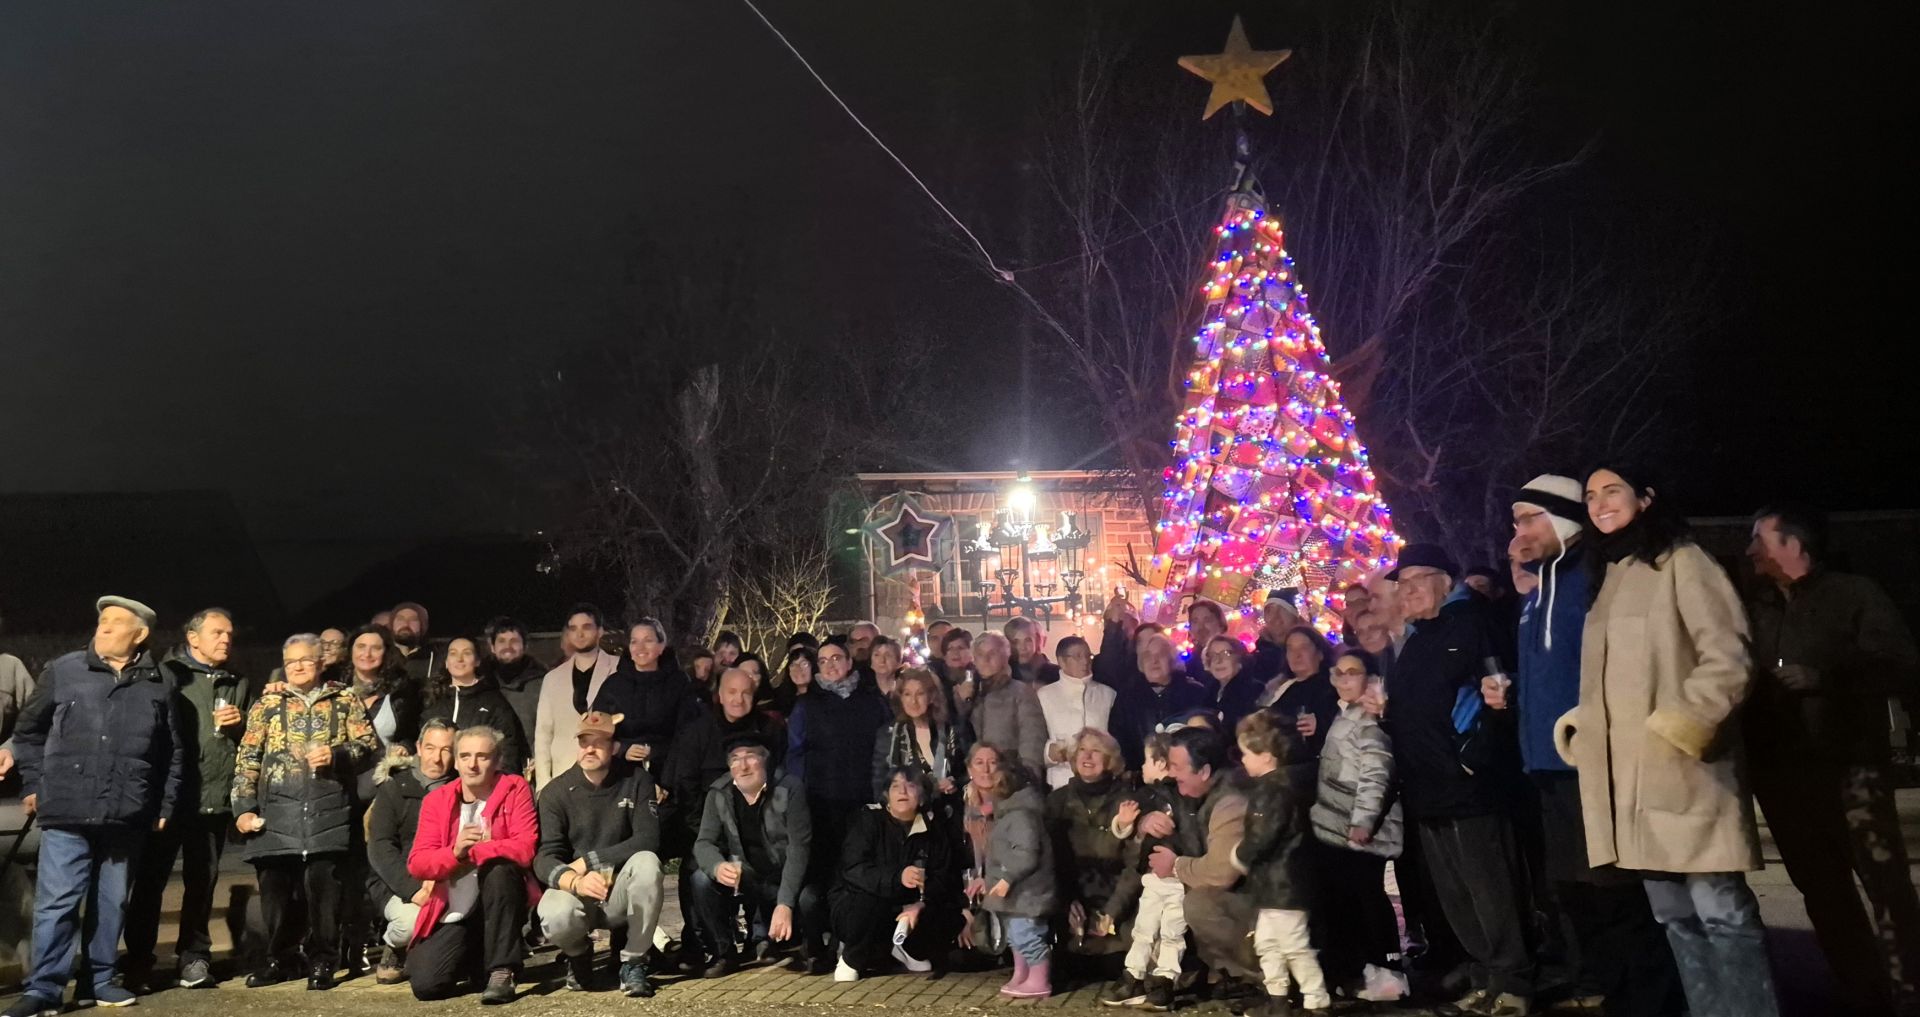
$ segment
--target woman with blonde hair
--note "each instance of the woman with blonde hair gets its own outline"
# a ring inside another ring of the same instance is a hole
[[[1061,939],[1070,953],[1083,956],[1102,956],[1123,949],[1127,940],[1117,934],[1121,908],[1114,899],[1126,866],[1126,842],[1112,835],[1111,826],[1122,801],[1128,797],[1129,787],[1121,778],[1125,764],[1118,742],[1108,733],[1089,726],[1071,738],[1068,755],[1073,774],[1065,785],[1053,790],[1046,800],[1046,822],[1059,872],[1056,882],[1065,908],[1066,935]]]

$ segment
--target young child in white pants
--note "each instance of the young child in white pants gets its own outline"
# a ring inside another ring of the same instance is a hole
[[[1180,974],[1187,929],[1184,908],[1184,886],[1177,878],[1162,878],[1146,870],[1144,860],[1159,839],[1143,838],[1137,849],[1141,862],[1124,876],[1115,900],[1128,896],[1128,883],[1137,883],[1139,897],[1122,979],[1101,999],[1107,1006],[1145,1006],[1160,1010],[1172,1008],[1174,985]],[[1121,803],[1110,832],[1124,840],[1134,836],[1136,823],[1144,812],[1172,812],[1166,767],[1170,741],[1165,734],[1154,734],[1147,739],[1142,774],[1143,786],[1134,798]]]
[[[1325,979],[1309,937],[1306,903],[1311,893],[1310,829],[1306,814],[1307,805],[1283,765],[1297,743],[1291,732],[1275,724],[1268,711],[1257,712],[1240,721],[1236,733],[1245,771],[1250,779],[1244,787],[1248,800],[1244,837],[1234,856],[1237,867],[1247,874],[1244,888],[1258,910],[1253,939],[1269,1000],[1260,1017],[1290,1013],[1289,991],[1297,983],[1305,1009],[1322,1011],[1332,1005]]]

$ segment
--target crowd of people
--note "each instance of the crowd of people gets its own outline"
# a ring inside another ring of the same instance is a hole
[[[1920,916],[1891,799],[1887,698],[1911,693],[1917,654],[1901,617],[1873,582],[1829,567],[1822,518],[1787,505],[1756,514],[1749,553],[1762,581],[1743,598],[1644,472],[1610,465],[1584,477],[1539,476],[1514,499],[1510,570],[1462,569],[1438,545],[1406,545],[1393,568],[1333,596],[1335,643],[1275,595],[1252,617],[1195,599],[1178,627],[1145,620],[1124,593],[1107,602],[1099,647],[1016,616],[995,632],[932,621],[923,668],[871,623],[750,653],[733,634],[680,650],[651,617],[610,633],[598,609],[578,604],[564,617],[562,660],[534,662],[524,624],[499,617],[477,636],[431,641],[426,608],[406,602],[356,628],[286,637],[278,671],[244,678],[229,669],[235,616],[211,607],[186,621],[183,646],[159,657],[154,611],[126,596],[101,597],[91,645],[51,662],[36,681],[0,654],[0,775],[17,766],[42,833],[29,983],[5,1017],[47,1017],[75,999],[115,1007],[157,988],[214,985],[209,926],[218,864],[230,845],[255,867],[266,934],[247,986],[304,978],[314,991],[366,970],[427,1000],[475,990],[484,1004],[514,1001],[530,948],[557,947],[567,988],[652,996],[659,976],[720,977],[751,963],[837,978],[1007,964],[1006,998],[1044,999],[1069,980],[1103,979],[1102,1004],[1167,1011],[1196,993],[1260,1015],[1441,992],[1444,1012],[1511,1016],[1532,1012],[1554,966],[1570,1003],[1608,1014],[1764,1017],[1777,1011],[1758,907],[1743,874],[1761,865],[1753,799],[1764,809],[1850,1013],[1920,1013]],[[185,881],[174,970],[155,970],[161,896],[178,864]],[[670,872],[686,922],[678,943],[657,929]],[[604,928],[616,955],[601,974],[593,933]]]

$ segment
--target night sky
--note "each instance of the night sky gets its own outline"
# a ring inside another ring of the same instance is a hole
[[[532,423],[516,417],[533,377],[621,335],[635,251],[754,247],[761,295],[795,331],[850,318],[940,336],[982,402],[1005,402],[1019,324],[1013,302],[931,239],[929,207],[738,2],[678,0],[585,5],[499,4],[7,3],[0,16],[0,490],[231,489],[261,542],[342,541],[385,547],[447,532],[526,531],[553,523],[506,455]],[[1742,513],[1780,484],[1822,494],[1832,508],[1908,508],[1920,503],[1912,469],[1883,467],[1884,449],[1916,432],[1920,411],[1885,358],[1909,344],[1907,259],[1894,254],[1912,225],[1910,60],[1897,25],[1814,23],[1804,4],[1741,8],[1691,1],[1629,9],[1565,3],[1519,5],[1544,54],[1537,129],[1543,146],[1598,134],[1604,142],[1578,200],[1648,212],[1711,237],[1722,304],[1692,358],[1696,392],[1683,447],[1670,451],[1695,510]],[[1044,66],[1074,51],[1077,3],[1001,0],[943,3],[764,1],[763,6],[866,118],[991,236],[1011,233],[1004,193],[1034,129],[1030,111]],[[1237,9],[1258,47],[1288,46],[1289,5],[1205,2],[1153,8],[1147,50],[1164,50],[1166,89],[1189,92],[1196,115],[1206,86],[1173,68],[1175,54],[1216,51]],[[953,467],[1051,466],[1076,453],[1039,418],[1022,444],[956,432]]]

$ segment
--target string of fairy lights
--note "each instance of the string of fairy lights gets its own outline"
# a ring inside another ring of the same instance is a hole
[[[1297,589],[1296,606],[1304,619],[1330,633],[1343,606],[1336,592],[1392,560],[1400,542],[1336,378],[1279,225],[1249,188],[1235,192],[1216,232],[1216,249],[1201,289],[1209,302],[1196,335],[1168,468],[1143,607],[1149,616],[1172,622],[1191,597],[1212,601],[1244,620],[1256,616],[1265,600],[1258,593]]]

